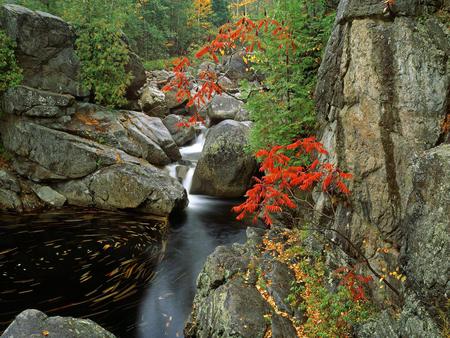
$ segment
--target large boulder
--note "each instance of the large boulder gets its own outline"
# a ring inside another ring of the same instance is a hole
[[[23,70],[24,79],[23,83],[28,86],[59,93],[64,93],[76,96],[87,96],[88,92],[82,87],[79,77],[80,63],[74,49],[76,34],[70,25],[59,18],[50,14],[41,12],[35,12],[21,6],[9,4],[0,7],[0,26],[17,45],[16,53],[19,65]]]
[[[252,80],[255,78],[254,72],[250,70],[251,64],[250,66],[247,60],[249,55],[243,51],[236,53],[234,53],[230,56],[225,57],[223,61],[223,65],[222,67],[223,71],[229,79],[234,80],[232,81],[238,82],[243,79]]]
[[[450,46],[449,31],[433,13],[442,5],[444,1],[396,1],[391,12],[383,13],[384,3],[374,0],[342,0],[339,5],[336,22],[319,71],[316,93],[318,116],[323,131],[321,141],[330,152],[332,161],[340,168],[354,174],[348,203],[337,208],[334,227],[353,241],[370,260],[371,265],[378,271],[394,271],[402,266],[407,266],[406,280],[418,280],[416,291],[424,295],[428,304],[439,303],[441,298],[435,293],[442,288],[443,282],[440,277],[447,267],[429,258],[439,252],[443,255],[449,251],[442,237],[445,231],[442,224],[449,221],[442,217],[435,222],[430,220],[444,213],[439,204],[448,202],[449,188],[436,177],[439,165],[446,157],[439,151],[431,151],[447,139],[448,130],[441,128],[448,112],[450,99]],[[440,182],[441,186],[433,191],[434,197],[425,187],[415,191],[415,160],[433,154],[432,178],[426,183]],[[410,197],[412,193],[424,194],[421,220],[428,223],[429,228],[410,219],[411,207]],[[383,289],[373,288],[374,299],[381,303],[396,296]],[[400,291],[406,288],[394,278],[387,275],[388,280]],[[317,200],[321,211],[330,210],[321,195]],[[429,244],[431,252],[423,253],[425,243]],[[406,251],[400,262],[400,253]],[[436,289],[430,288],[436,282]]]
[[[156,87],[151,85],[147,85],[141,89],[141,95],[139,101],[140,106],[143,112],[150,116],[154,116],[158,117],[163,118],[169,113],[169,109],[166,103],[165,96],[164,92],[163,92]]]
[[[231,120],[226,120],[211,128],[207,133],[204,147],[193,177],[191,193],[196,194],[203,194],[228,198],[243,196],[251,184],[251,179],[256,170],[256,159],[246,152],[246,148],[249,128],[246,124]]]
[[[1,336],[1,338],[39,337],[58,338],[62,337],[67,338],[92,337],[93,338],[116,338],[113,334],[104,329],[93,321],[86,319],[79,319],[68,317],[49,317],[37,310],[29,309],[19,314]]]
[[[21,189],[19,181],[12,173],[5,169],[0,169],[0,210],[14,210],[21,209],[22,205],[21,200],[19,196],[21,191]]]
[[[141,165],[133,163],[118,163],[98,170],[94,173],[79,180],[73,180],[55,185],[54,189],[67,198],[68,204],[72,205],[105,209],[137,209],[141,211],[157,215],[169,215],[173,210],[186,208],[188,202],[186,192],[183,187],[176,179],[171,177],[164,171],[149,165]]]
[[[216,124],[224,120],[229,119],[235,119],[237,114],[242,111],[243,107],[243,102],[237,99],[230,95],[224,93],[224,94],[214,96],[210,103],[208,107],[207,114],[210,120],[211,124]]]
[[[171,134],[175,142],[178,146],[182,146],[191,141],[195,139],[196,133],[194,126],[181,126],[178,124],[183,123],[184,119],[178,115],[171,114],[164,118],[163,122]]]
[[[129,60],[125,67],[125,71],[131,74],[132,78],[130,83],[127,87],[126,93],[126,97],[131,100],[137,100],[140,95],[140,90],[147,80],[146,75],[145,69],[143,65],[139,56],[133,52],[129,52]]]
[[[249,337],[260,338],[267,337],[267,333],[271,332],[273,337],[296,337],[297,333],[289,319],[279,310],[293,315],[293,310],[284,297],[289,291],[289,287],[280,294],[279,289],[290,285],[295,280],[292,273],[286,265],[277,261],[270,255],[263,255],[260,251],[264,233],[261,229],[247,228],[248,241],[244,244],[234,244],[228,247],[220,246],[209,256],[197,280],[197,292],[194,300],[193,309],[185,328],[185,336],[202,338],[237,337]],[[260,271],[268,272],[266,278],[274,281],[266,284],[268,293],[273,297],[277,309],[270,303],[265,300],[257,288]],[[263,270],[268,267],[276,269]]]
[[[411,294],[406,297],[404,306],[400,314],[394,316],[386,310],[376,315],[368,322],[358,326],[354,330],[354,336],[358,338],[371,338],[375,337],[392,338],[404,337],[413,338],[420,338],[424,337],[431,338],[442,338],[443,336],[440,328],[429,315],[424,307],[414,294]]]

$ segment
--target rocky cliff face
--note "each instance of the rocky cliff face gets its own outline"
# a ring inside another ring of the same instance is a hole
[[[438,20],[439,15],[448,17],[449,3],[442,1],[398,1],[383,15],[383,2],[375,0],[354,1],[342,0],[339,5],[336,23],[320,71],[316,94],[319,116],[323,126],[322,141],[333,155],[338,166],[354,174],[350,207],[338,209],[334,226],[346,234],[360,246],[373,265],[380,271],[391,272],[400,266],[408,281],[403,285],[391,279],[395,286],[405,292],[414,292],[432,313],[440,306],[443,311],[448,293],[450,205],[449,201],[450,185],[448,132],[448,117],[450,105],[450,37],[448,28]],[[322,195],[318,200],[318,208],[326,208]],[[379,299],[385,296],[375,292]]]
[[[24,74],[23,85],[6,91],[0,98],[0,136],[3,146],[10,154],[11,159],[8,167],[0,169],[0,209],[27,210],[43,207],[59,207],[65,204],[110,209],[135,209],[167,216],[173,209],[185,207],[187,201],[186,193],[180,183],[159,168],[182,157],[170,133],[159,118],[132,111],[118,111],[79,101],[90,94],[84,90],[79,78],[80,63],[74,50],[75,34],[71,26],[59,18],[42,12],[34,12],[16,5],[5,5],[0,8],[0,26],[17,45],[16,56]],[[146,77],[142,64],[137,56],[131,54],[130,63],[127,67],[135,77],[127,91],[129,98],[135,98]]]
[[[383,0],[340,0],[336,22],[321,66],[316,94],[319,119],[321,123],[321,140],[333,156],[332,160],[341,168],[354,174],[349,204],[337,206],[333,227],[351,239],[369,260],[371,265],[399,291],[399,296],[375,283],[370,296],[384,310],[370,321],[354,328],[354,337],[441,337],[443,333],[441,319],[445,317],[449,289],[450,161],[449,127],[450,87],[450,43],[448,27],[442,24],[440,17],[449,18],[449,1],[429,0],[396,0],[389,10],[384,12]],[[186,328],[186,335],[194,337],[219,336],[236,337],[247,336],[262,337],[266,334],[253,327],[260,321],[258,329],[265,327],[261,319],[265,304],[258,295],[251,296],[252,289],[239,296],[241,277],[237,271],[248,269],[246,251],[254,247],[252,233],[246,245],[227,249],[219,248],[209,258],[198,280],[198,288],[191,317]],[[336,248],[327,254],[330,271],[344,264],[348,257]],[[331,204],[324,195],[316,194],[316,208],[323,212],[332,212]],[[273,337],[295,336],[280,330],[272,332]],[[407,277],[402,282],[388,274],[395,271]],[[397,315],[392,315],[389,304],[395,304]],[[266,324],[275,328],[276,322]],[[250,287],[246,283],[241,289]],[[342,248],[347,249],[343,241]]]

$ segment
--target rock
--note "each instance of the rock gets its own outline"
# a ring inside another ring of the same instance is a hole
[[[24,80],[24,85],[58,93],[70,94],[78,97],[87,96],[88,92],[83,88],[79,79],[80,63],[74,50],[75,33],[71,26],[59,18],[50,14],[41,12],[35,12],[20,6],[8,4],[0,7],[0,28],[5,30],[7,34],[17,45],[16,52],[19,65],[23,70]]]
[[[3,112],[11,114],[22,115],[33,117],[58,117],[66,115],[67,107],[71,106],[74,102],[74,97],[70,95],[66,95],[34,89],[30,87],[22,86],[8,89],[3,95],[1,99],[1,107]]]
[[[239,87],[231,80],[228,77],[224,76],[220,76],[218,81],[218,85],[226,92],[231,93],[236,93],[239,91]]]
[[[268,327],[264,315],[270,313],[270,308],[256,289],[246,284],[241,276],[218,288],[212,294],[201,306],[196,314],[195,321],[200,324],[197,326],[188,326],[185,331],[185,337],[211,338],[228,337],[248,337],[263,338]]]
[[[148,73],[148,82],[151,83],[155,84],[158,88],[161,88],[167,84],[170,80],[172,78],[175,76],[175,73],[171,71],[161,70],[155,70]]]
[[[19,66],[23,69],[24,80],[23,84],[27,86],[57,93],[71,94],[76,97],[88,97],[90,92],[83,87],[80,75],[80,62],[75,51],[76,34],[73,28],[60,18],[44,12],[30,10],[21,6],[8,4],[0,7],[0,28],[5,30],[7,34],[17,45],[16,54]],[[133,79],[127,88],[126,96],[130,99],[137,99],[139,90],[146,82],[145,70],[138,56],[131,51],[129,63],[125,66],[125,70],[131,73]]]
[[[67,199],[62,195],[57,192],[48,186],[40,186],[36,185],[36,186],[32,188],[33,190],[42,201],[55,207],[62,207],[65,203]]]
[[[321,141],[332,156],[328,160],[354,175],[350,188],[352,192],[350,199],[351,209],[340,206],[337,211],[334,227],[345,234],[355,243],[365,243],[361,248],[366,257],[370,257],[371,265],[380,270],[394,271],[400,266],[399,257],[404,248],[405,238],[410,242],[422,243],[420,236],[430,238],[444,231],[438,222],[425,232],[420,226],[416,233],[407,226],[409,197],[414,189],[414,160],[441,143],[446,138],[441,126],[446,116],[450,99],[450,41],[448,30],[427,10],[443,1],[395,1],[399,15],[386,15],[385,20],[380,20],[384,4],[374,0],[353,1],[347,0],[340,2],[336,23],[319,71],[316,92],[318,116],[323,129]],[[391,296],[380,289],[373,289],[374,297],[380,303]],[[436,271],[435,263],[421,266],[423,270]],[[389,247],[389,253],[380,253],[377,248]],[[392,282],[401,290],[402,285],[392,278]],[[445,201],[443,197],[434,196],[435,200]],[[431,277],[425,274],[418,279]],[[420,293],[430,292],[423,289]]]
[[[383,3],[376,0],[345,0],[340,3],[338,8],[337,19],[340,22],[363,18],[369,16],[379,16],[383,15],[384,5]],[[435,12],[437,9],[441,8],[445,0],[397,0],[391,7],[393,14],[401,16],[418,16],[424,14]]]
[[[251,120],[250,115],[250,113],[245,108],[241,108],[237,113],[234,119],[241,122],[249,121]]]
[[[251,184],[251,179],[256,170],[256,160],[246,152],[245,148],[247,144],[247,140],[249,127],[239,122],[231,120],[226,120],[209,129],[204,147],[193,177],[191,193],[196,194],[205,194],[215,196],[231,198],[243,196]]]
[[[98,169],[98,167],[107,166],[115,163],[117,153],[124,153],[91,141],[69,134],[42,126],[32,122],[15,118],[11,116],[11,118],[2,121],[0,127],[0,131],[5,148],[14,153],[25,158],[29,161],[37,164],[48,171],[64,179],[84,177]],[[30,177],[37,174],[31,172],[26,175]]]
[[[48,317],[43,313],[37,310],[31,309],[23,311],[19,314],[2,335],[1,338],[39,337],[44,336],[51,338],[75,338],[82,337],[105,338],[116,338],[113,334],[107,331],[91,320],[85,319],[77,319],[69,317]]]
[[[450,292],[450,285],[448,281],[450,270],[450,264],[448,259],[450,252],[450,144],[444,144],[427,151],[415,160],[413,167],[413,191],[409,198],[407,206],[407,215],[405,219],[403,228],[406,236],[406,241],[401,258],[405,265],[404,269],[410,281],[410,287],[419,295],[421,300],[425,302],[433,300],[434,306],[439,306],[444,313],[447,311],[447,296]]]
[[[103,168],[88,176],[82,179],[58,184],[53,188],[66,197],[70,205],[94,207],[105,209],[136,209],[157,215],[167,215],[176,209],[182,209],[188,204],[187,195],[182,185],[175,179],[166,174],[164,171],[149,165],[139,165],[131,163],[120,163]]]
[[[155,165],[165,165],[181,158],[178,148],[173,139],[170,133],[159,118],[151,117],[139,112],[127,111],[122,110],[118,111],[112,110],[99,106],[88,104],[77,104],[75,108],[76,112],[69,121],[55,122],[40,122],[51,128],[63,131],[75,135],[92,140],[105,145],[120,149],[133,156],[143,158]]]
[[[131,74],[132,78],[131,83],[127,86],[126,97],[131,100],[139,99],[139,92],[142,87],[146,82],[146,76],[145,69],[138,55],[133,52],[130,52],[129,55],[130,58],[128,63],[125,67],[125,71]]]
[[[207,259],[197,281],[197,290],[191,315],[187,322],[185,329],[185,336],[202,338],[211,337],[249,337],[262,338],[267,336],[268,329],[272,328],[272,336],[277,338],[298,336],[290,320],[281,316],[269,304],[262,296],[256,287],[258,276],[258,271],[267,271],[271,275],[267,277],[274,280],[268,291],[272,296],[276,297],[277,306],[282,309],[287,309],[291,312],[290,306],[285,303],[284,293],[289,291],[292,280],[292,274],[286,266],[275,260],[269,255],[265,259],[261,252],[261,244],[264,233],[263,229],[247,228],[247,242],[243,244],[234,244],[230,246],[219,246]],[[267,267],[276,268],[272,270],[263,270]]]
[[[360,338],[370,338],[374,337],[391,338],[405,337],[418,338],[426,337],[433,338],[439,338],[443,337],[440,329],[434,322],[422,305],[415,297],[414,295],[408,295],[405,301],[405,304],[399,318],[385,310],[368,322],[358,326],[354,330],[355,337]]]
[[[187,103],[187,100],[178,101],[177,96],[178,89],[177,88],[173,88],[173,89],[167,92],[165,92],[165,103],[168,108],[172,110],[172,109],[177,108]]]
[[[201,63],[198,68],[199,72],[202,71],[211,71],[216,73],[221,71],[220,67],[221,69],[220,65],[210,61],[205,61]]]
[[[141,108],[143,112],[150,116],[153,116],[163,118],[170,112],[166,104],[165,99],[165,94],[157,88],[149,85],[147,85],[142,89],[142,93],[139,102]]]
[[[18,180],[12,173],[5,169],[0,169],[0,187],[4,189],[10,190],[14,192],[18,193],[21,191],[20,184]]]
[[[167,128],[171,134],[175,142],[178,146],[182,146],[191,141],[195,139],[196,134],[195,129],[193,126],[186,127],[182,126],[177,126],[177,124],[183,122],[183,118],[177,115],[172,114],[167,116],[167,117],[163,119],[163,123]]]
[[[208,108],[207,113],[208,117],[210,118],[211,124],[216,124],[224,120],[229,119],[235,119],[236,115],[240,112],[243,106],[243,102],[227,94],[223,93],[224,94],[214,96]]]
[[[229,79],[236,81],[243,80],[241,79],[253,80],[255,76],[254,72],[249,71],[250,65],[244,61],[244,57],[249,56],[245,52],[241,51],[243,52],[235,53],[231,56],[225,57],[223,63],[223,71]]]

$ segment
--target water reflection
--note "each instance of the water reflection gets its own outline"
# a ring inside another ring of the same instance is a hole
[[[9,322],[21,311],[28,308],[36,308],[50,315],[58,315],[90,318],[119,335],[125,337],[134,330],[137,319],[137,310],[145,288],[154,277],[155,268],[164,255],[165,239],[160,230],[165,227],[164,223],[139,214],[80,210],[66,210],[39,214],[16,215],[4,213],[0,215],[0,333],[4,330]]]
[[[243,225],[233,220],[230,208],[239,201],[226,201],[207,197],[190,195],[191,203],[186,211],[173,217],[169,227],[162,222],[142,214],[81,210],[68,210],[22,215],[0,213],[0,334],[17,314],[28,308],[36,308],[50,315],[55,315],[91,318],[120,337],[158,338],[163,337],[182,337],[182,329],[190,311],[195,292],[196,279],[208,255],[219,245],[243,241],[245,237]]]

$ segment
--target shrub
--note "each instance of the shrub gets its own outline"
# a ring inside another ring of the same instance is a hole
[[[129,61],[129,50],[122,38],[122,33],[111,25],[105,20],[100,20],[93,24],[86,24],[79,26],[79,36],[76,42],[77,52],[82,64],[81,70],[81,74],[83,85],[94,93],[95,102],[109,106],[121,106],[127,102],[124,95],[128,86],[132,79],[131,73],[126,72],[125,67]]]
[[[14,51],[15,47],[15,43],[8,37],[4,31],[0,30],[0,93],[11,87],[19,85],[23,79],[22,72],[20,68],[17,63]]]

